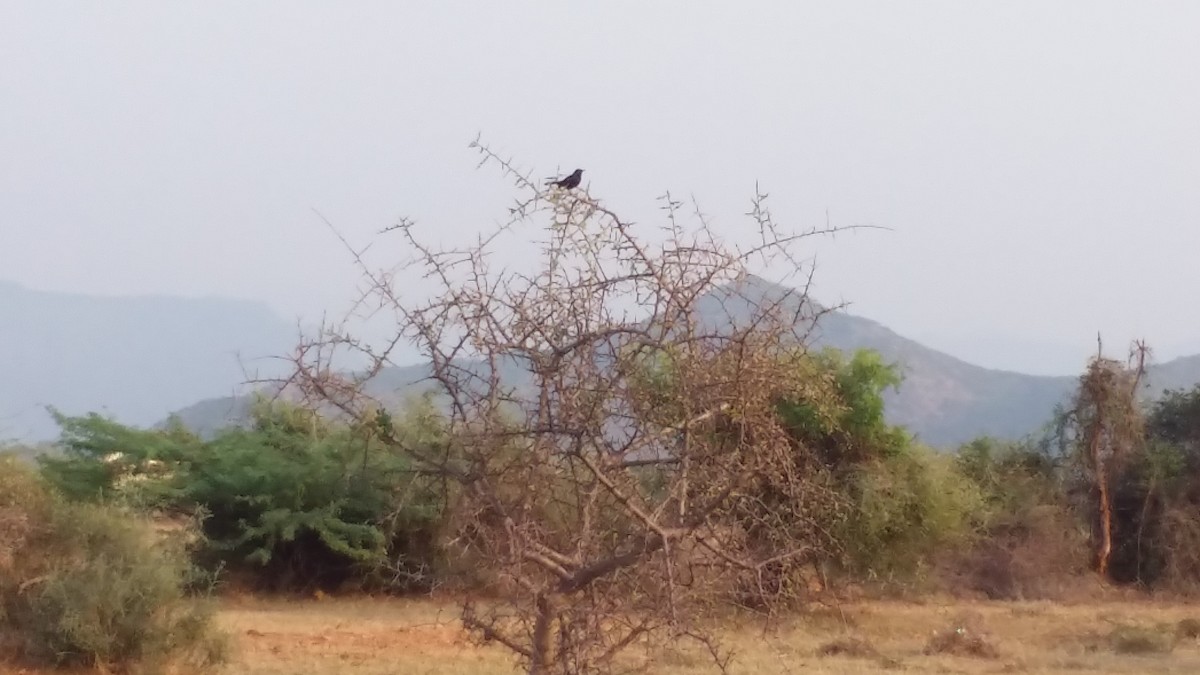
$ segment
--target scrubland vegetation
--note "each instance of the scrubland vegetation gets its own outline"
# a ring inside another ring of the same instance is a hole
[[[364,394],[363,383],[388,362],[392,343],[374,349],[333,328],[300,345],[284,397],[259,403],[250,426],[202,438],[177,425],[161,430],[131,429],[97,415],[60,419],[60,453],[41,457],[34,468],[8,459],[0,476],[0,605],[5,660],[14,668],[87,667],[141,671],[227,669],[231,672],[601,672],[649,662],[652,672],[789,672],[799,663],[823,673],[938,665],[973,672],[1129,671],[1128,659],[1156,655],[1170,660],[1136,669],[1186,672],[1200,662],[1195,618],[1171,601],[1191,595],[1200,579],[1200,391],[1168,392],[1146,409],[1137,399],[1146,351],[1138,346],[1129,362],[1097,357],[1080,377],[1077,395],[1050,418],[1045,434],[1016,443],[980,438],[951,453],[935,453],[883,418],[883,391],[902,384],[895,366],[868,352],[809,351],[805,341],[824,313],[804,295],[749,300],[735,292],[753,264],[797,266],[791,248],[822,231],[789,234],[777,230],[760,194],[753,201],[750,243],[725,243],[667,196],[665,234],[649,236],[584,193],[546,192],[499,161],[523,193],[510,222],[472,249],[442,251],[402,226],[416,265],[442,285],[432,298],[408,299],[392,279],[361,267],[375,301],[395,311],[398,339],[414,343],[431,363],[430,396],[390,411]],[[487,248],[502,237],[544,237],[536,264],[518,272],[490,268]],[[360,350],[375,367],[340,375],[329,356],[338,350]],[[495,373],[511,363],[530,373],[529,382],[509,387]]]

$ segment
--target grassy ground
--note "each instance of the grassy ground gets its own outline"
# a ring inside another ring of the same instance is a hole
[[[731,672],[743,674],[913,672],[980,673],[1200,673],[1200,640],[1177,633],[1179,620],[1200,616],[1200,607],[1146,602],[1064,605],[1049,603],[995,603],[917,604],[874,601],[848,605],[789,620],[765,637],[757,627],[729,625],[721,631],[724,643],[737,651]],[[226,601],[220,623],[235,636],[234,659],[223,672],[253,675],[304,673],[310,675],[407,673],[417,675],[511,674],[517,672],[503,650],[470,646],[455,621],[455,606],[433,602],[359,599],[292,602],[247,599]],[[681,648],[667,650],[649,672],[685,674],[713,671],[699,651]],[[966,625],[966,634],[947,638],[943,653],[924,654],[935,633]],[[819,650],[836,642],[851,653],[822,657]],[[969,640],[976,632],[984,636],[983,647]]]

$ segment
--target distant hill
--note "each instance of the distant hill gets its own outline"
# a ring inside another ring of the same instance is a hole
[[[844,311],[833,311],[822,316],[812,336],[813,347],[830,346],[849,351],[862,348],[878,351],[887,361],[897,364],[905,379],[900,388],[886,393],[886,414],[891,422],[905,426],[922,441],[934,447],[951,448],[983,434],[1014,440],[1039,429],[1050,420],[1055,404],[1065,401],[1075,387],[1076,377],[1036,376],[979,367],[906,338],[876,322]],[[746,282],[714,291],[697,304],[704,321],[717,324],[745,319],[755,304],[781,298],[789,289],[752,276]],[[247,419],[249,399],[242,396],[200,402],[177,412],[184,424],[204,433]],[[1200,355],[1178,359],[1151,367],[1145,396],[1157,395],[1165,388],[1185,388],[1200,382]],[[398,400],[421,389],[419,381],[428,375],[428,366],[416,365],[386,369],[370,386],[371,393],[385,400]],[[504,380],[517,385],[524,376],[518,368],[508,368]]]
[[[245,378],[243,368],[279,369],[279,364],[255,360],[288,353],[296,340],[296,328],[260,303],[218,298],[136,297],[104,297],[33,290],[11,282],[0,282],[0,440],[35,441],[57,437],[58,429],[43,408],[49,403],[69,414],[104,412],[125,423],[149,427],[170,412],[204,398],[236,394]]]
[[[811,336],[813,347],[834,347],[848,352],[859,349],[878,351],[886,361],[897,365],[904,379],[899,389],[885,392],[886,415],[892,423],[904,425],[924,442],[935,447],[951,447],[984,434],[1002,438],[1018,438],[1037,429],[1050,418],[1055,404],[1068,396],[1076,380],[1071,377],[1035,376],[980,367],[908,339],[872,320],[838,310],[825,313],[819,320]],[[741,284],[717,290],[702,301],[702,312],[716,320],[738,321],[748,316],[753,306],[786,298],[793,290],[756,277],[751,277]],[[814,304],[808,315],[821,309]]]
[[[845,349],[867,348],[879,351],[887,361],[897,363],[904,378],[901,387],[885,394],[886,410],[889,421],[906,426],[927,443],[934,446],[953,446],[981,435],[1014,439],[1034,431],[1049,420],[1055,405],[1068,397],[1077,382],[1075,377],[1036,376],[976,366],[903,337],[874,321],[836,311],[822,320],[822,335],[818,343]]]

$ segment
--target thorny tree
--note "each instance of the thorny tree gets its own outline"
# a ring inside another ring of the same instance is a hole
[[[1131,458],[1142,448],[1144,420],[1138,397],[1138,390],[1146,370],[1146,361],[1149,351],[1143,342],[1135,342],[1126,363],[1104,357],[1098,340],[1098,352],[1081,377],[1072,407],[1066,420],[1076,444],[1076,458],[1084,472],[1094,502],[1094,550],[1096,570],[1103,577],[1107,577],[1114,547],[1114,481]]]
[[[378,426],[379,433],[426,474],[451,482],[460,500],[453,546],[486,569],[494,581],[488,603],[465,603],[461,619],[478,639],[503,644],[518,655],[531,673],[584,673],[612,669],[614,656],[630,647],[661,645],[661,638],[693,637],[707,646],[722,669],[728,658],[697,626],[721,589],[755,580],[766,595],[790,588],[769,579],[782,562],[810,557],[822,543],[812,530],[783,518],[765,517],[767,509],[747,507],[769,490],[775,500],[808,494],[809,483],[796,467],[799,449],[778,420],[776,405],[784,398],[809,400],[820,410],[830,382],[802,367],[804,341],[823,309],[806,300],[810,269],[800,291],[758,303],[737,297],[736,318],[712,313],[754,266],[801,269],[791,250],[803,239],[839,228],[814,229],[790,236],[778,232],[759,193],[750,212],[752,243],[723,243],[699,212],[685,218],[681,203],[663,197],[664,225],[653,229],[624,220],[584,190],[544,188],[477,141],[471,145],[513,180],[522,196],[511,210],[511,219],[470,247],[446,251],[418,237],[410,222],[390,228],[417,255],[388,273],[377,272],[356,256],[369,288],[365,298],[396,313],[397,333],[387,348],[373,349],[334,329],[300,346],[291,383],[312,403]],[[409,341],[429,360],[429,382],[444,411],[444,445],[415,447],[394,435],[366,384],[389,364],[393,347]],[[539,254],[524,269],[495,269],[488,254],[531,238],[540,242]],[[347,347],[367,353],[373,366],[355,376],[339,375],[329,362],[332,351]],[[406,298],[396,279],[413,266],[438,285],[432,299]]]

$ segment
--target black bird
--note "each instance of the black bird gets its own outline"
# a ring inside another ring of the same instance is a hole
[[[565,189],[573,189],[581,184],[583,169],[576,169],[574,172],[564,178],[557,180],[553,180],[547,181],[547,185],[552,184]]]

